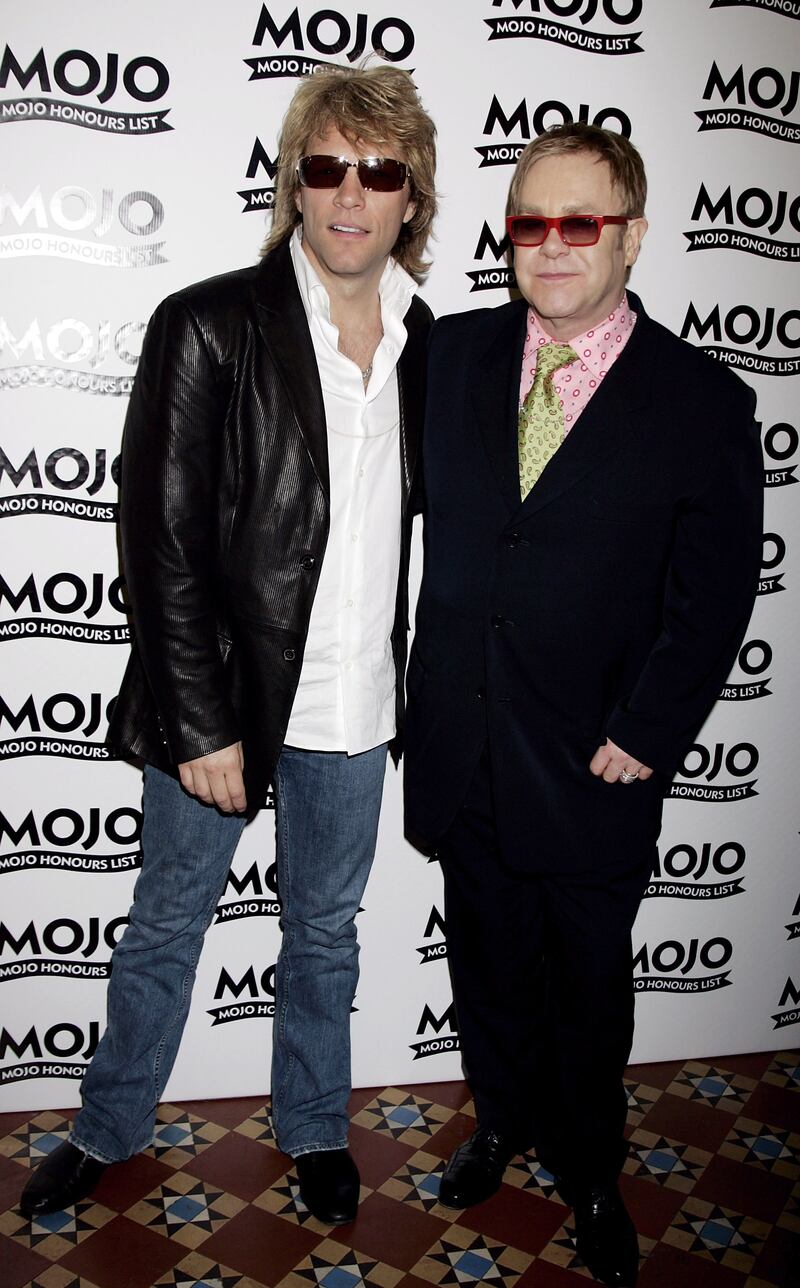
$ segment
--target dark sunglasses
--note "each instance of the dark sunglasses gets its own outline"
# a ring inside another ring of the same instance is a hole
[[[520,246],[538,246],[543,244],[547,237],[551,228],[555,228],[564,244],[572,246],[590,246],[598,242],[604,224],[626,225],[632,217],[622,216],[572,215],[550,218],[534,215],[510,215],[506,219],[506,228],[513,244]]]
[[[410,169],[406,164],[395,159],[386,157],[368,157],[353,161],[341,156],[319,155],[308,155],[300,158],[296,168],[301,185],[314,189],[336,189],[343,183],[350,166],[356,169],[359,182],[364,189],[381,192],[400,191],[410,175]]]

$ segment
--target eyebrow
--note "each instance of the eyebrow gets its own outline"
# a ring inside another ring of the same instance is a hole
[[[562,215],[583,214],[587,212],[587,208],[586,204],[576,203],[572,203],[563,208]],[[518,213],[546,217],[540,209],[534,208],[530,208],[521,211]]]

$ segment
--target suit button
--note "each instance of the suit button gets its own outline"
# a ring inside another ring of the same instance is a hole
[[[300,566],[305,570],[310,571],[315,567],[316,559],[312,556],[305,556],[300,562]]]
[[[518,533],[507,534],[504,540],[507,547],[514,548],[520,544],[522,539]]]
[[[493,628],[497,629],[505,625],[509,624],[506,618],[499,614],[493,614],[490,620]]]
[[[294,661],[296,657],[296,653],[295,649],[291,648],[287,648],[283,650],[283,658],[288,662]]]
[[[476,693],[477,699],[482,700],[485,698],[485,692],[483,689],[479,689]]]

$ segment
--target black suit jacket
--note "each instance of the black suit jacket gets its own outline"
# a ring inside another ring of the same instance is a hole
[[[652,861],[665,785],[720,691],[748,623],[760,566],[762,473],[752,391],[730,372],[647,317],[639,300],[630,296],[639,317],[629,343],[524,502],[520,502],[517,457],[517,407],[527,307],[523,301],[442,319],[432,328],[423,472],[425,489],[425,564],[409,670],[406,739],[407,826],[410,837],[428,847],[441,837],[463,801],[488,735],[498,828],[508,861],[530,869],[580,871]],[[605,784],[589,774],[588,761],[607,737],[658,773],[631,787]]]
[[[326,548],[330,518],[327,438],[322,391],[306,316],[285,241],[255,267],[210,279],[170,296],[156,309],[146,335],[123,436],[120,512],[122,561],[132,609],[134,644],[108,737],[122,754],[134,755],[175,774],[177,764],[243,740],[245,785],[251,815],[264,801],[285,733],[301,669],[311,609]],[[406,578],[410,538],[412,488],[424,402],[425,348],[432,314],[415,298],[405,318],[408,336],[398,368],[403,541],[393,645],[398,678],[403,676],[408,622]],[[398,682],[398,729],[402,720],[402,684]]]

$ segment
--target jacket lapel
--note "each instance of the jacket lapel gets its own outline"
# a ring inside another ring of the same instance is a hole
[[[274,249],[258,266],[255,287],[259,329],[283,385],[318,479],[328,500],[330,492],[326,421],[322,391],[308,323],[293,269],[287,240]]]
[[[404,318],[407,337],[397,368],[402,499],[402,506],[404,512],[409,498],[419,447],[419,436],[424,414],[424,375],[426,367],[426,350],[430,324],[430,315],[426,306],[414,298]]]
[[[472,386],[472,396],[484,445],[494,476],[510,510],[517,511],[520,503],[517,433],[520,375],[526,332],[527,304],[522,300],[501,307],[491,315],[492,337],[477,358]]]
[[[559,449],[548,463],[541,476],[521,505],[517,507],[520,519],[530,517],[631,442],[644,423],[640,408],[650,399],[654,358],[653,327],[638,299],[629,293],[629,299],[638,316],[634,330],[624,349]]]

